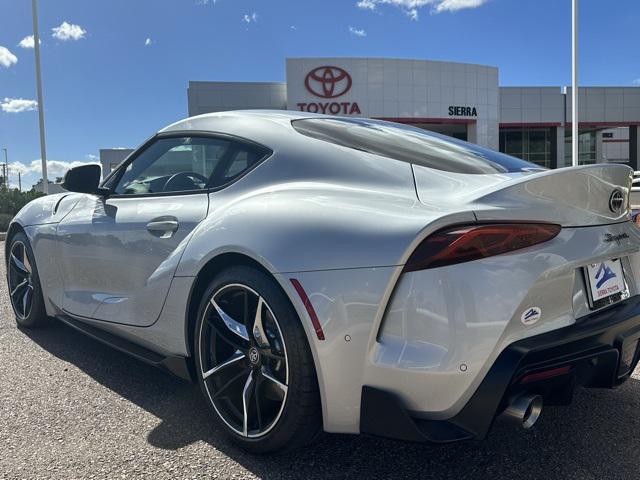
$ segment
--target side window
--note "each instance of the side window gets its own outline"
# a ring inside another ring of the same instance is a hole
[[[242,144],[238,144],[230,154],[227,160],[221,167],[214,180],[214,186],[218,186],[223,185],[232,181],[239,176],[252,167],[263,158],[269,152],[259,148]]]
[[[231,140],[222,139],[190,137],[160,138],[148,147],[129,164],[114,189],[115,193],[123,195],[132,194],[142,194],[201,190],[205,189],[214,171],[221,166],[222,161],[231,150],[232,144]]]

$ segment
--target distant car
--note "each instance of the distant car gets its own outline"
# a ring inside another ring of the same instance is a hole
[[[484,437],[500,413],[529,428],[537,419],[544,402],[568,402],[575,386],[612,387],[627,379],[637,364],[640,333],[640,231],[628,218],[632,170],[618,164],[549,170],[484,148],[416,128],[381,121],[286,112],[251,111],[210,114],[182,120],[160,131],[133,153],[99,185],[99,166],[74,167],[65,177],[66,193],[39,198],[25,207],[10,226],[6,243],[9,291],[19,326],[40,327],[51,316],[138,358],[199,382],[218,422],[241,446],[256,453],[291,448],[311,442],[319,432],[368,433],[408,440],[444,442]]]

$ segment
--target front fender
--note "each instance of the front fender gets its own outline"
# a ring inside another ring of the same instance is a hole
[[[57,223],[68,214],[78,201],[84,195],[68,192],[44,196],[33,200],[23,207],[14,218],[12,222],[15,222],[24,228],[30,226],[41,225],[53,223]]]
[[[14,218],[10,224],[8,232],[12,234],[18,226],[24,231],[28,238],[35,257],[46,309],[48,315],[55,315],[55,304],[61,302],[63,288],[58,264],[59,252],[55,240],[57,225],[72,209],[83,195],[69,192],[41,197],[33,200],[23,207]],[[5,246],[5,258],[8,258],[9,242]]]

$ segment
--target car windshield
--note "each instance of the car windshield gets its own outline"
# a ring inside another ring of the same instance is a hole
[[[292,121],[292,125],[299,133],[316,139],[413,164],[440,170],[466,174],[488,174],[545,170],[539,166],[514,157],[459,140],[422,129],[406,125],[374,120],[345,118],[311,118]]]

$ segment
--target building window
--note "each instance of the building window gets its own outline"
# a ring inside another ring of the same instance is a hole
[[[547,168],[551,168],[552,149],[551,145],[552,133],[552,129],[548,128],[506,128],[500,130],[499,144],[499,148],[501,152],[511,155]]]
[[[596,135],[596,131],[592,130],[580,130],[579,133],[578,143],[579,155],[579,165],[597,164]],[[572,165],[572,139],[571,130],[569,127],[565,132],[565,165]]]
[[[630,131],[629,127],[615,127],[613,128],[602,131],[602,152],[601,156],[603,161],[609,163],[623,163],[628,164],[630,160]]]

